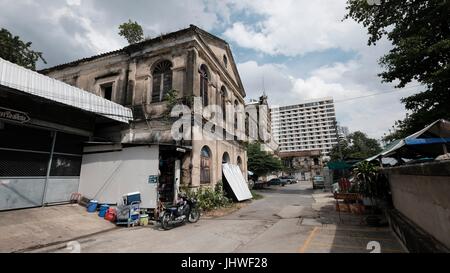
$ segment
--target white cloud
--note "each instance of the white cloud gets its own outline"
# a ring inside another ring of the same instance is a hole
[[[352,99],[376,93],[392,91],[389,87],[376,83],[362,84],[358,76],[351,77],[365,72],[360,63],[353,60],[345,63],[336,63],[313,70],[308,77],[302,78],[296,77],[289,73],[289,69],[283,65],[267,64],[260,65],[253,61],[242,63],[238,67],[243,78],[243,82],[246,88],[248,98],[256,98],[262,94],[262,77],[266,79],[266,92],[269,98],[269,103],[273,105],[291,105],[307,100],[331,96],[335,99],[336,104],[337,119],[343,125],[347,126],[353,131],[359,130],[365,132],[372,137],[378,138],[391,127],[393,121],[404,118],[405,112],[400,102],[400,98],[416,92],[416,89],[410,89],[396,93],[389,93],[382,95],[357,99]]]
[[[375,47],[366,47],[367,33],[361,26],[351,20],[341,21],[345,14],[345,0],[239,0],[217,1],[194,0],[190,1],[168,0],[161,2],[134,0],[132,4],[124,0],[94,1],[71,0],[61,1],[46,0],[34,1],[1,0],[0,25],[27,41],[32,41],[34,50],[42,51],[50,66],[120,48],[127,42],[117,34],[117,26],[131,18],[142,25],[147,35],[153,36],[187,27],[192,22],[208,31],[222,29],[224,38],[232,43],[234,55],[244,47],[261,60],[270,55],[276,61],[278,56],[289,56],[289,63],[295,63],[297,56],[320,55],[321,51],[338,48],[340,52],[349,50],[356,55],[353,59],[336,62],[320,60],[327,65],[320,67],[312,63],[296,63],[295,67],[303,67],[301,74],[295,68],[279,61],[263,63],[252,60],[239,63],[239,71],[249,98],[256,98],[261,95],[264,85],[272,104],[290,104],[307,99],[332,96],[337,100],[392,90],[391,85],[381,84],[377,75],[381,70],[376,60],[390,49],[389,42],[382,41]],[[405,110],[398,100],[416,90],[412,89],[404,92],[338,103],[336,105],[339,120],[353,130],[363,130],[374,136],[380,136],[391,126],[394,120],[402,118]]]
[[[70,6],[80,6],[81,4],[81,0],[66,0],[66,3]]]
[[[366,39],[365,32],[360,25],[350,20],[342,21],[345,14],[345,0],[281,0],[277,1],[263,0],[254,0],[237,3],[233,1],[235,8],[249,11],[262,16],[262,21],[257,24],[247,24],[237,21],[225,31],[225,36],[240,46],[259,50],[265,53],[293,56],[334,48],[340,48],[346,50],[357,49],[361,47],[362,38]]]

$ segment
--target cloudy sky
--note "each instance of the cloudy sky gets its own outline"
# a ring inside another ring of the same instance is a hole
[[[391,48],[388,42],[382,41],[375,47],[367,47],[367,33],[361,26],[350,20],[342,21],[345,14],[345,0],[228,0],[191,0],[187,1],[173,0],[129,0],[0,0],[0,25],[25,40],[33,42],[33,49],[43,52],[48,64],[40,64],[39,69],[123,47],[127,42],[117,34],[117,26],[129,19],[135,20],[142,25],[146,36],[150,37],[184,28],[194,24],[230,42],[248,98],[258,98],[264,88],[272,105],[284,105],[327,96],[335,97],[338,120],[342,125],[349,127],[351,131],[361,130],[373,137],[379,138],[392,126],[395,120],[402,119],[406,114],[399,99],[420,91],[419,87],[413,84],[402,90],[394,90],[392,84],[381,83],[377,75],[381,70],[377,60]],[[383,95],[369,96],[381,92],[387,92]]]

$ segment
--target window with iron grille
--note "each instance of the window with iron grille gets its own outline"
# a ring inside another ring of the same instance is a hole
[[[152,98],[152,102],[160,102],[164,100],[166,95],[172,88],[172,64],[169,60],[165,60],[158,63],[155,67],[152,74],[153,78]]]
[[[211,183],[211,174],[210,170],[211,162],[211,153],[210,149],[206,146],[202,148],[201,153],[200,175],[200,183],[203,184],[207,184]]]

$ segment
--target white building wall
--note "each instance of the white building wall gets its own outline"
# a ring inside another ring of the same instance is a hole
[[[157,202],[157,184],[149,184],[149,176],[158,175],[159,169],[159,148],[156,144],[155,146],[143,146],[127,148],[117,151],[86,154],[83,156],[80,180],[79,192],[84,196],[88,198],[97,200],[101,203],[114,204],[121,204],[123,195],[134,192],[140,192],[142,201],[141,207],[146,208],[156,208]]]

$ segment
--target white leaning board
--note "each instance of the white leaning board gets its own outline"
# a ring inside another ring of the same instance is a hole
[[[223,164],[223,172],[226,178],[238,201],[248,200],[253,198],[251,193],[245,180],[239,167],[240,166],[229,164]]]

